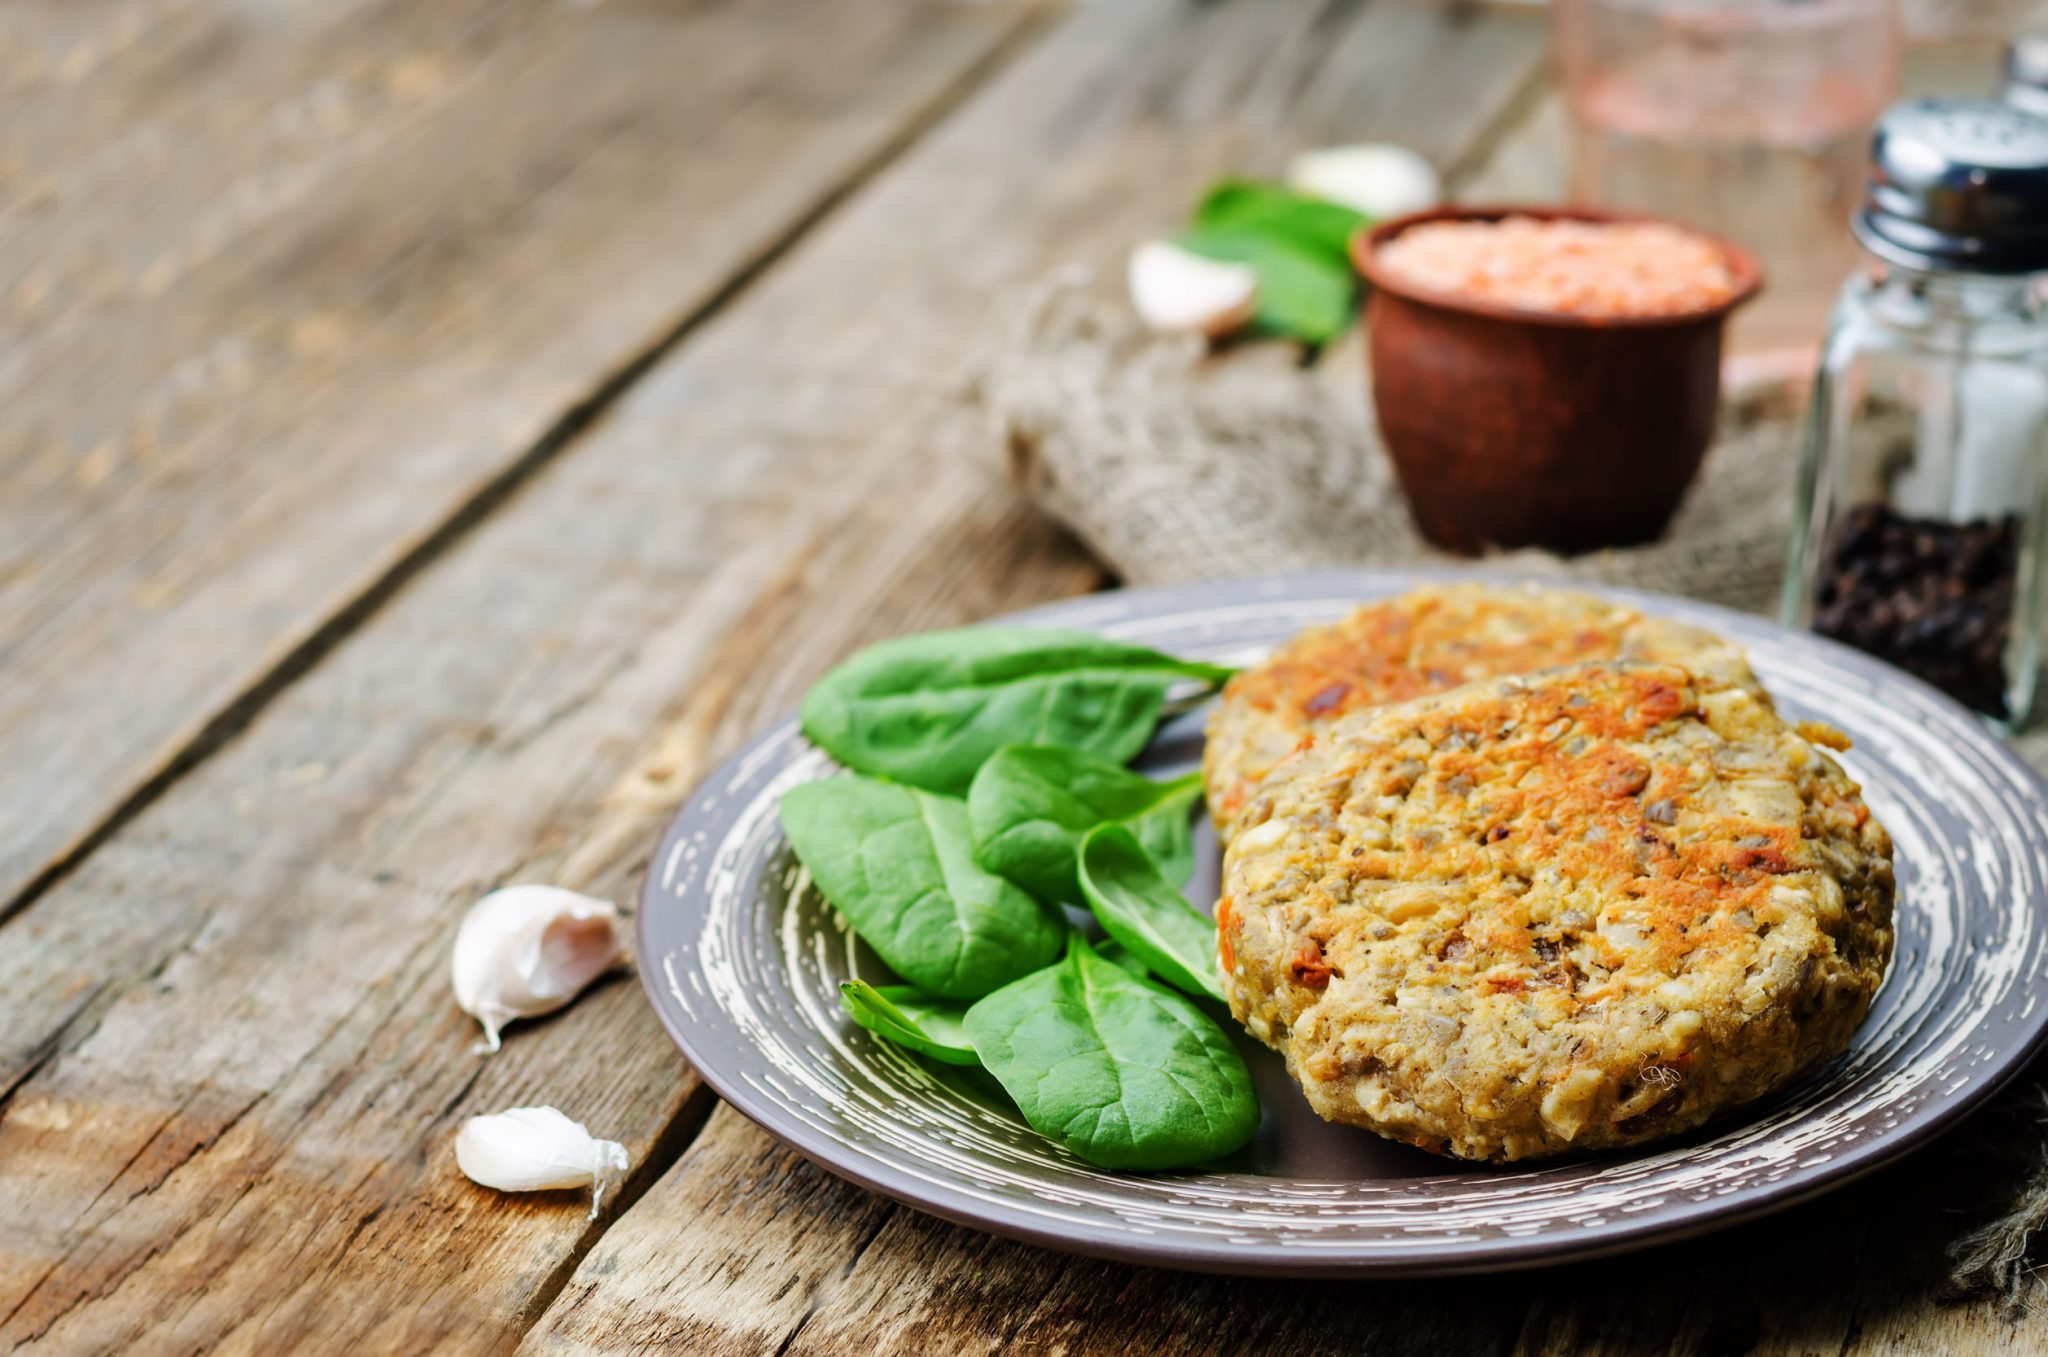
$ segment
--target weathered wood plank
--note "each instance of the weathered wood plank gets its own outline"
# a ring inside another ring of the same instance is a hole
[[[15,197],[0,205],[0,320],[8,335],[0,376],[0,817],[0,913],[181,754],[241,719],[238,701],[296,664],[320,630],[462,522],[460,515],[544,461],[564,420],[604,392],[944,106],[1037,11],[1027,5],[964,6],[923,0],[693,4],[678,0],[363,0],[270,8],[211,1],[160,15],[168,58],[147,33],[86,66],[73,100],[56,76],[28,80],[26,114],[6,124]],[[72,31],[34,49],[61,69],[94,33]],[[64,114],[101,135],[84,155]],[[107,6],[106,24],[147,10]]]
[[[592,1235],[565,1203],[491,1203],[485,1227],[469,1218],[485,1197],[454,1178],[445,1153],[450,1127],[469,1111],[552,1097],[629,1144],[648,1173],[671,1157],[702,1099],[630,985],[616,984],[480,1071],[444,989],[445,948],[455,911],[479,889],[527,873],[623,895],[660,821],[710,755],[728,746],[761,709],[794,695],[741,669],[683,684],[716,638],[743,658],[747,626],[789,622],[807,562],[840,572],[853,591],[906,571],[919,581],[914,614],[872,614],[906,628],[933,611],[957,620],[1091,583],[1097,576],[1066,544],[967,475],[901,517],[907,538],[867,535],[869,574],[831,544],[848,489],[910,499],[893,456],[879,452],[851,476],[820,428],[796,419],[755,437],[790,439],[810,462],[788,484],[820,487],[807,512],[785,512],[764,469],[711,439],[685,459],[637,442],[566,489],[539,521],[514,519],[490,564],[446,573],[437,616],[397,622],[382,660],[333,674],[207,773],[175,814],[144,817],[74,878],[9,924],[0,947],[0,1218],[23,1223],[0,1236],[0,1344],[37,1341],[60,1350],[188,1346],[225,1336],[248,1347],[502,1343]],[[967,26],[947,15],[872,70],[914,96],[919,66],[950,44],[961,72],[1004,30],[986,13]],[[847,71],[784,87],[787,72],[760,83],[817,99],[813,113],[859,125]],[[925,589],[931,550],[961,575],[949,591]],[[580,1071],[594,1086],[565,1091],[536,1070]],[[772,379],[748,388],[753,409],[774,409]],[[638,767],[633,759],[666,715],[665,739]],[[858,595],[840,600],[849,626],[869,618]],[[837,651],[852,638],[818,625],[820,643]],[[763,157],[786,149],[779,130],[755,147]]]
[[[207,764],[6,929],[0,956],[49,918],[34,967],[10,968],[9,1000],[53,965],[110,988],[0,1111],[0,1217],[27,1224],[0,1237],[0,1341],[33,1350],[183,1349],[218,1339],[250,1350],[503,1344],[593,1237],[574,1202],[497,1199],[457,1178],[447,1145],[463,1115],[548,1100],[630,1146],[644,1179],[669,1162],[698,1107],[694,1084],[631,983],[621,980],[481,1062],[445,988],[446,946],[461,908],[480,890],[511,877],[554,879],[624,896],[664,815],[703,769],[869,627],[893,630],[960,620],[1095,582],[1095,567],[967,468],[915,454],[915,413],[881,428],[893,440],[857,456],[829,437],[830,407],[761,427],[751,467],[736,466],[716,439],[657,458],[641,440],[621,440],[572,458],[267,713],[242,741]]]
[[[598,1247],[525,1346],[537,1352],[674,1348],[697,1352],[790,1352],[1125,1354],[1133,1351],[1439,1354],[1513,1353],[1520,1357],[1656,1353],[1997,1353],[2038,1351],[2048,1333],[2043,1317],[2005,1318],[1989,1303],[1943,1304],[1933,1283],[1965,1202],[1926,1191],[1922,1166],[1907,1162],[1831,1198],[1726,1233],[1623,1257],[1537,1272],[1423,1282],[1341,1284],[1199,1277],[1065,1256],[992,1238],[889,1205],[803,1161],[722,1108],[680,1163]],[[1965,1180],[1988,1192],[2001,1177],[1988,1161]],[[607,1304],[606,1294],[623,1285],[635,1290],[630,1311]],[[641,1214],[676,1222],[669,1233],[634,1229]]]
[[[604,1241],[524,1346],[530,1352],[622,1351],[841,1353],[1080,1354],[1402,1353],[1410,1354],[1503,1352],[1514,1338],[1520,1305],[1460,1303],[1470,1282],[1406,1283],[1397,1289],[1201,1277],[1048,1253],[919,1216],[843,1182],[785,1150],[722,1106],[681,1163],[650,1190],[635,1213],[691,1221],[691,1229],[658,1234],[622,1227]],[[634,1288],[634,1305],[625,1311],[606,1298],[623,1284]]]
[[[1331,135],[1345,107],[1323,84],[1321,125],[1298,114],[1328,42],[1311,6],[1149,4],[1091,8],[1062,48],[931,144],[886,192],[857,198],[802,267],[772,272],[745,306],[701,332],[602,428],[199,770],[4,930],[0,954],[12,1030],[34,1033],[0,1126],[0,1214],[32,1225],[0,1242],[0,1338],[62,1348],[229,1337],[242,1345],[428,1343],[504,1332],[589,1241],[572,1205],[503,1203],[455,1180],[445,1145],[459,1116],[510,1101],[553,1099],[661,1167],[668,1129],[689,1119],[689,1085],[638,998],[619,985],[516,1042],[482,1076],[440,982],[453,915],[473,893],[514,873],[621,889],[667,809],[712,758],[862,638],[972,617],[1087,584],[1094,570],[960,456],[979,424],[953,402],[952,369],[999,283],[1074,254],[1108,263],[1138,234],[1177,216],[1203,177],[1304,136]],[[1528,69],[1534,47],[1481,30],[1465,45],[1437,15],[1389,7],[1382,37],[1435,36],[1439,56],[1487,82]]]
[[[697,1227],[681,1236],[638,1231],[607,1252],[603,1270],[580,1275],[527,1346],[534,1351],[778,1352],[802,1328],[819,1298],[844,1281],[876,1234],[897,1214],[893,1204],[836,1178],[789,1152],[721,1104],[681,1167],[664,1175],[640,1201],[647,1211],[689,1218]],[[616,1277],[638,1277],[630,1320],[602,1297]],[[864,1338],[860,1351],[889,1351]],[[932,1279],[924,1277],[913,1289],[924,1292]]]
[[[815,1357],[857,1349],[886,1353],[953,1352],[990,1357],[1013,1353],[1117,1354],[1160,1352],[1218,1357],[1254,1352],[1301,1354],[1400,1354],[1404,1357],[1460,1357],[1506,1351],[1523,1310],[1519,1287],[1488,1283],[1482,1300],[1469,1280],[1421,1281],[1379,1286],[1198,1276],[1055,1254],[993,1238],[899,1208],[846,1270],[842,1281],[822,1288],[785,1352]]]
[[[1703,1354],[1730,1352],[1859,1354],[2033,1352],[2048,1347],[2048,1315],[2005,1315],[1996,1301],[1980,1297],[1956,1304],[1942,1295],[1946,1247],[2007,1184],[2012,1165],[1982,1151],[1982,1117],[1933,1148],[1815,1203],[1699,1240],[1539,1275],[1525,1293],[1533,1303],[1514,1350],[1525,1357],[1660,1352]]]

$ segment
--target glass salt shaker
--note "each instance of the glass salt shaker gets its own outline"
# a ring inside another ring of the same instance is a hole
[[[1999,95],[2004,101],[2035,115],[2048,115],[2048,31],[2024,34],[2010,42],[2005,53],[2003,86]]]
[[[2048,352],[2048,121],[1997,101],[1943,99],[1902,102],[1882,116],[1873,137],[1866,200],[1853,223],[1867,257],[1836,301],[1812,391],[1781,619],[1845,641],[1918,675],[2011,729],[2034,715],[2042,650],[2044,504],[2048,504]]]

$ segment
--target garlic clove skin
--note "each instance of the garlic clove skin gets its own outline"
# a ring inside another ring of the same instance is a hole
[[[1383,143],[1334,147],[1300,153],[1290,163],[1286,178],[1290,187],[1354,209],[1378,221],[1425,210],[1442,202],[1443,188],[1440,176],[1428,160],[1406,147]]]
[[[1257,275],[1248,265],[1209,259],[1162,240],[1140,245],[1128,259],[1127,282],[1134,307],[1148,327],[1161,333],[1190,333],[1216,339],[1244,326],[1251,319],[1256,305]]]
[[[564,1006],[623,956],[624,944],[618,911],[610,902],[543,885],[517,885],[491,892],[472,906],[459,929],[453,949],[451,976],[458,1005],[481,1022],[486,1034],[479,1050],[498,1051],[502,1026],[517,1018],[539,1016]]]
[[[473,1182],[502,1191],[516,1192],[593,1187],[590,1220],[596,1220],[604,1193],[621,1181],[630,1161],[622,1144],[593,1137],[585,1127],[551,1106],[515,1108],[466,1120],[457,1133],[455,1150],[458,1166]]]

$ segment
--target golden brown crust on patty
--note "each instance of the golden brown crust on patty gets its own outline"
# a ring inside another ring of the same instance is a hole
[[[1758,1097],[1844,1047],[1866,1012],[1890,958],[1893,885],[1889,840],[1842,769],[1749,688],[1667,665],[1615,660],[1497,681],[1358,713],[1333,725],[1268,780],[1227,851],[1218,933],[1233,1013],[1280,1051],[1320,1115],[1461,1158],[1512,1160],[1644,1142],[1692,1128],[1723,1108]]]
[[[1469,584],[1423,588],[1361,607],[1338,623],[1305,631],[1229,682],[1210,721],[1203,759],[1208,805],[1224,838],[1255,794],[1260,779],[1308,736],[1356,710],[1445,690],[1483,678],[1619,657],[1666,661],[1756,688],[1741,651],[1701,629],[1653,617],[1591,594],[1538,587]]]

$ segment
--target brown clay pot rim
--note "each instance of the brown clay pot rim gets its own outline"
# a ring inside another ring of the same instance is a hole
[[[1579,206],[1500,204],[1492,205],[1445,205],[1360,228],[1349,242],[1354,267],[1374,288],[1420,304],[1505,321],[1569,329],[1601,329],[1670,327],[1722,318],[1753,298],[1764,285],[1759,267],[1750,252],[1724,239],[1662,217]],[[1412,226],[1440,220],[1493,221],[1516,215],[1546,220],[1572,220],[1596,223],[1652,223],[1670,226],[1712,243],[1722,254],[1735,279],[1736,291],[1721,303],[1692,310],[1647,316],[1589,316],[1501,305],[1418,286],[1382,270],[1377,253],[1380,247]]]

